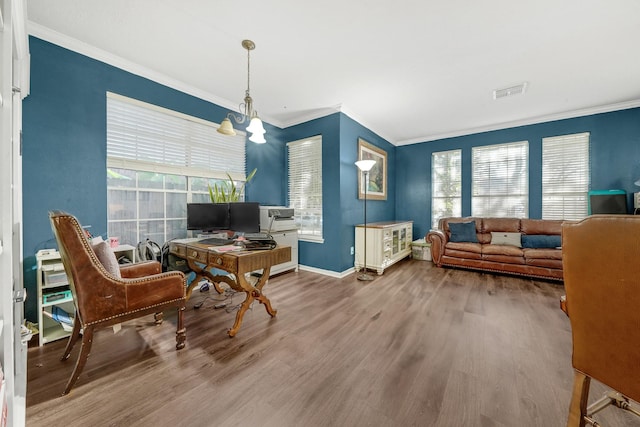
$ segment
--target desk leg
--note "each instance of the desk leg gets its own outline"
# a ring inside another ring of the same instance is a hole
[[[196,274],[196,276],[189,286],[187,287],[186,294],[186,300],[188,301],[193,291],[193,288],[204,278],[206,278],[213,283],[215,290],[220,294],[224,294],[224,289],[220,287],[219,282],[225,282],[229,284],[230,279],[229,279],[224,276],[215,276],[213,275],[205,269],[202,268],[197,264],[191,261],[187,261],[189,266]]]
[[[229,337],[234,337],[238,331],[242,323],[244,315],[255,299],[264,305],[267,312],[271,317],[275,317],[277,310],[273,309],[269,299],[261,292],[269,277],[270,268],[265,268],[256,286],[254,287],[248,283],[242,274],[238,275],[237,280],[246,293],[246,297],[244,301],[241,305],[236,315],[236,318],[233,327],[228,332]]]

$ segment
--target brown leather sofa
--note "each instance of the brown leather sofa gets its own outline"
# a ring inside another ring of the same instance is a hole
[[[537,219],[457,217],[458,218],[442,218],[439,222],[438,230],[431,231],[425,236],[426,241],[431,243],[431,253],[433,262],[439,267],[446,266],[512,274],[563,281],[561,240],[563,220],[543,220]],[[451,223],[464,223],[452,226],[457,230],[460,226],[471,227],[470,222],[475,222],[475,237],[477,241],[461,241],[458,234],[452,239]]]

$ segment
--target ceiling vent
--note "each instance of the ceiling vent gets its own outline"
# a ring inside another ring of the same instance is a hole
[[[523,83],[513,86],[501,89],[497,89],[493,91],[493,96],[494,100],[511,96],[516,95],[524,94],[526,90],[528,83],[524,81]]]

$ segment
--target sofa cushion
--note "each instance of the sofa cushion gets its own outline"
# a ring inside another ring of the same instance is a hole
[[[485,261],[495,262],[504,264],[508,264],[525,265],[525,259],[520,256],[513,256],[494,254],[487,254],[483,253],[481,258]]]
[[[469,242],[476,243],[478,242],[476,234],[476,225],[474,220],[470,222],[463,222],[457,223],[451,222],[448,224],[451,234],[449,240],[452,242]]]
[[[491,244],[496,245],[510,245],[518,247],[521,247],[521,237],[520,233],[510,232],[491,232]]]
[[[523,257],[523,251],[521,248],[511,245],[499,245],[487,244],[482,246],[482,254],[509,255],[507,256]]]
[[[552,249],[561,246],[561,235],[522,235],[521,242],[522,240],[522,247],[527,248],[550,248]]]
[[[446,249],[456,250],[464,252],[476,253],[480,254],[482,251],[482,245],[478,243],[464,242],[448,242],[446,245]]]
[[[450,248],[449,249],[448,245],[444,252],[444,256],[452,258],[457,258],[463,260],[471,260],[469,259],[479,260],[482,258],[482,254],[478,253],[462,251]]]
[[[562,250],[558,249],[550,249],[544,248],[540,249],[534,248],[524,248],[522,250],[524,254],[525,259],[551,259],[562,260]]]

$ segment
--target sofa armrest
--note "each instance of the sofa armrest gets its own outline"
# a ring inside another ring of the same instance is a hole
[[[441,259],[443,255],[446,244],[448,240],[448,236],[443,231],[439,230],[432,230],[425,235],[425,240],[429,243],[431,243],[431,252],[432,260],[439,268],[441,265]]]

